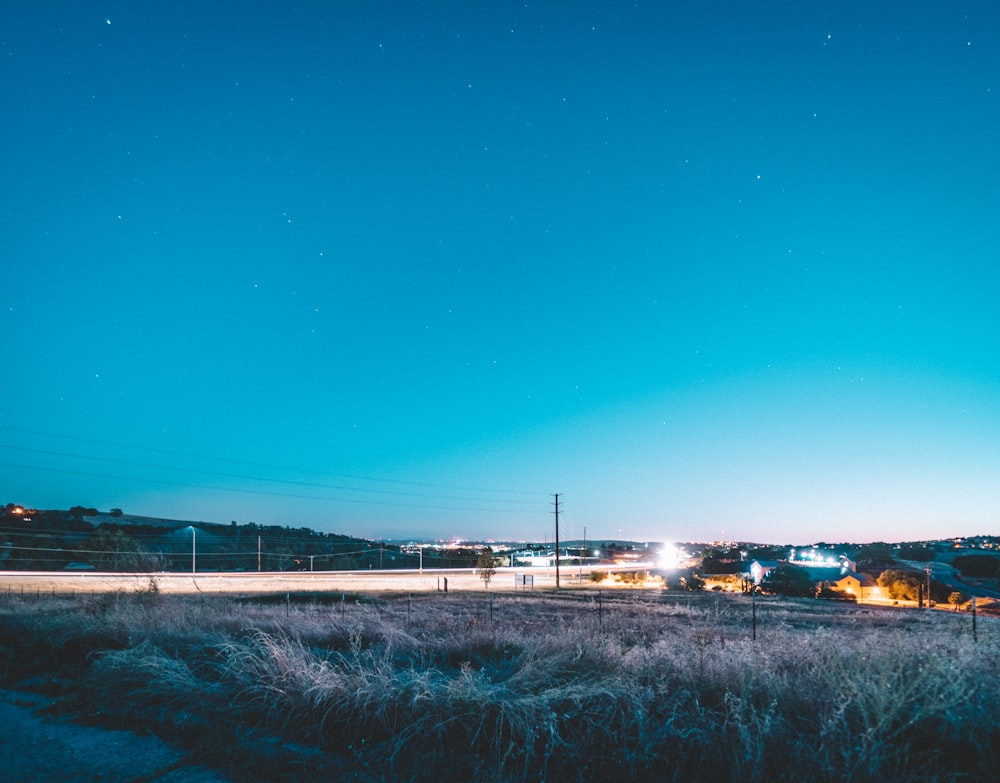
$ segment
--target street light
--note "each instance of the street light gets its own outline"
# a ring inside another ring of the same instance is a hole
[[[196,573],[196,530],[194,526],[190,526],[192,533],[192,574]]]

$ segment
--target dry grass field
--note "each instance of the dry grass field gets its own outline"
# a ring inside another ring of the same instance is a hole
[[[231,778],[242,780],[530,781],[651,780],[967,781],[989,779],[999,760],[1000,626],[995,618],[979,618],[974,638],[969,614],[844,605],[813,600],[758,600],[755,638],[751,603],[745,596],[667,591],[579,590],[520,592],[412,592],[225,595],[172,595],[139,586],[102,595],[0,594],[0,669],[5,687],[34,687],[56,696],[62,709],[90,721],[151,731],[189,749],[193,759],[213,758]]]

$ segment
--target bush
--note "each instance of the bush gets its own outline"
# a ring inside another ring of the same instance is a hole
[[[845,592],[840,590],[836,590],[828,587],[822,587],[817,593],[816,597],[824,599],[846,601],[853,602],[857,602],[857,596]]]

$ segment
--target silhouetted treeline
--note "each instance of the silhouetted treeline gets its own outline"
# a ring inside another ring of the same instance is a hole
[[[127,517],[119,508],[103,514],[92,508],[75,506],[67,510],[32,510],[10,503],[0,510],[0,570],[99,570],[148,572],[161,571],[309,571],[381,569],[452,568],[474,567],[478,553],[475,549],[431,549],[404,551],[399,545],[359,539],[340,534],[319,532],[309,528],[232,522],[228,525],[196,522],[186,523]]]

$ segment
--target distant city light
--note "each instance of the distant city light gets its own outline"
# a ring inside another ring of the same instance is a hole
[[[835,566],[839,565],[839,559],[831,555],[820,553],[816,548],[797,551],[791,549],[789,561],[793,563],[804,563],[812,565],[818,565]]]
[[[666,569],[677,569],[682,555],[671,543],[665,543],[661,550],[659,560],[659,567]]]

